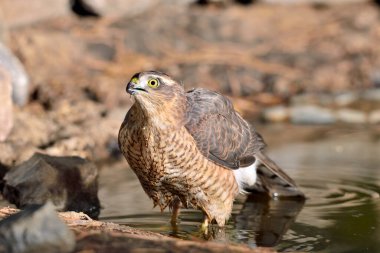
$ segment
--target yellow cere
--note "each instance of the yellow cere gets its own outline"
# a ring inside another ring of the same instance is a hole
[[[137,84],[138,82],[138,78],[137,77],[133,77],[131,80],[131,82]]]

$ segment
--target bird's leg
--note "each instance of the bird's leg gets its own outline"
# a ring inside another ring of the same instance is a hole
[[[176,197],[173,201],[172,206],[171,205],[172,209],[171,223],[174,227],[177,223],[177,221],[180,211],[181,203],[179,199],[177,198]]]
[[[203,216],[205,217],[203,223],[201,225],[201,230],[206,236],[208,233],[209,219],[207,215]]]

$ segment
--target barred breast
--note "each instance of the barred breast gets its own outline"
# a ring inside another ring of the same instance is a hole
[[[238,187],[232,171],[222,167],[209,160],[199,151],[193,138],[187,131],[185,127],[170,131],[166,131],[147,125],[141,125],[137,126],[135,121],[134,125],[126,123],[122,127],[119,134],[119,140],[121,149],[129,164],[138,177],[143,188],[149,197],[153,199],[155,205],[159,205],[163,209],[172,203],[175,197],[179,198],[185,207],[189,206],[203,210],[210,220],[215,219],[219,226],[223,226],[231,213],[233,201],[238,192]]]

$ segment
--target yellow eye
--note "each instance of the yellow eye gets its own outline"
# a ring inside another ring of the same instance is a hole
[[[138,78],[137,77],[133,77],[130,82],[137,84],[138,82]]]
[[[159,85],[159,83],[158,79],[150,79],[147,84],[148,84],[149,87],[153,88],[157,88]]]

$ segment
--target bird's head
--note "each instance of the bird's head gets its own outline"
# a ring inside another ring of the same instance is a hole
[[[141,72],[134,75],[129,82],[127,86],[126,91],[134,97],[136,102],[146,114],[150,117],[164,117],[166,114],[166,117],[172,116],[181,118],[186,109],[186,98],[183,86],[181,85],[166,74],[154,71],[148,71],[146,72]]]

